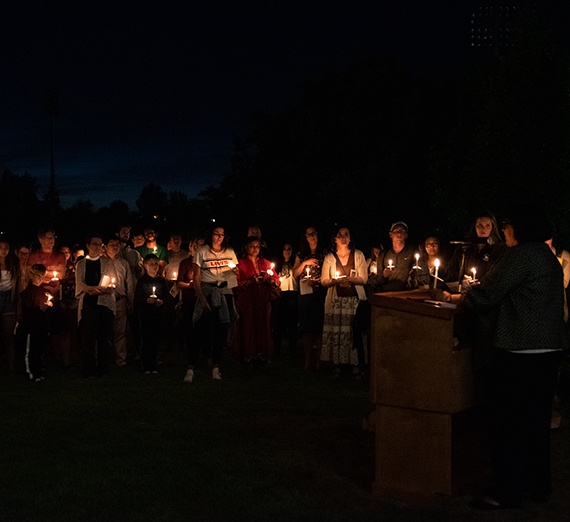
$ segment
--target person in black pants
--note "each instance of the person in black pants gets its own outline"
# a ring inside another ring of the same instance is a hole
[[[103,243],[102,235],[92,234],[85,239],[89,255],[78,262],[76,270],[76,296],[79,300],[79,331],[82,345],[83,375],[87,378],[96,376],[100,377],[109,374],[108,360],[112,351],[112,340],[113,324],[116,304],[114,290],[114,283],[117,279],[114,263],[110,258],[101,256]]]
[[[141,277],[136,286],[134,303],[141,336],[141,359],[144,372],[148,374],[153,373],[158,373],[156,366],[159,346],[163,330],[164,310],[164,304],[169,292],[168,286],[164,278],[158,276],[160,264],[158,256],[152,254],[147,254],[144,259],[143,264],[146,274]]]
[[[41,264],[36,264],[31,267],[29,286],[20,294],[22,309],[22,323],[21,327],[26,339],[26,365],[30,378],[36,382],[44,380],[42,373],[42,366],[41,357],[47,346],[49,332],[49,328],[46,310],[52,306],[51,297],[41,286],[46,272],[45,266]]]

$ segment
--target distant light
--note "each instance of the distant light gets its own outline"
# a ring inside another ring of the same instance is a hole
[[[158,219],[159,216],[157,215],[152,216],[155,218],[153,219]]]
[[[213,218],[210,220],[213,222],[215,222],[215,219]]]

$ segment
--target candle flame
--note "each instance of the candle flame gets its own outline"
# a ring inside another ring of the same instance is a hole
[[[439,268],[440,264],[440,260],[439,259],[435,259],[434,263],[435,267]]]

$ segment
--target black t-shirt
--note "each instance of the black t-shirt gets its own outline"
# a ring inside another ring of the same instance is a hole
[[[101,279],[101,264],[100,259],[94,260],[86,260],[85,267],[85,284],[89,286],[99,286]],[[84,306],[97,306],[98,295],[91,295],[86,293],[83,302]]]

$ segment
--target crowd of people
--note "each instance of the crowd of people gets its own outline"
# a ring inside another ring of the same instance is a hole
[[[238,253],[229,244],[226,228],[219,226],[191,240],[184,251],[180,234],[172,234],[166,247],[159,245],[153,227],[131,237],[130,226],[121,226],[107,240],[98,234],[88,234],[84,246],[56,245],[56,233],[47,227],[38,231],[39,248],[34,251],[29,243],[14,244],[0,236],[0,307],[3,357],[11,374],[25,371],[34,383],[44,381],[43,356],[49,347],[66,367],[78,354],[84,378],[109,375],[111,366],[121,367],[136,362],[145,374],[158,374],[159,349],[178,343],[187,349],[188,364],[183,380],[192,384],[201,356],[208,361],[213,380],[220,380],[223,349],[230,346],[240,365],[258,367],[280,355],[287,339],[289,354],[296,355],[298,340],[302,340],[305,370],[318,370],[324,361],[332,367],[332,378],[338,378],[345,367],[359,380],[369,359],[370,294],[429,288],[440,300],[459,301],[477,318],[473,336],[486,367],[493,414],[492,451],[498,483],[492,495],[478,502],[485,509],[519,506],[524,492],[540,500],[550,495],[548,432],[552,400],[561,353],[566,343],[565,321],[569,318],[565,292],[570,281],[570,254],[553,246],[553,229],[547,220],[523,211],[504,220],[501,228],[490,212],[477,216],[465,240],[458,243],[448,259],[437,235],[430,235],[416,248],[408,243],[408,226],[401,220],[391,224],[387,248],[375,243],[368,257],[355,248],[349,228],[338,227],[328,241],[313,227],[307,228],[296,253],[292,243],[284,243],[281,255],[272,261],[258,226],[250,227]]]
[[[145,373],[156,373],[160,346],[184,346],[189,358],[184,381],[194,382],[194,372],[201,355],[210,362],[213,379],[221,379],[220,364],[224,347],[231,346],[240,364],[258,366],[281,354],[283,342],[287,341],[289,354],[296,355],[298,340],[302,342],[305,370],[318,370],[323,361],[332,365],[332,378],[338,377],[345,366],[360,380],[369,358],[368,334],[371,314],[366,298],[372,293],[428,288],[460,292],[462,287],[483,281],[501,259],[507,248],[493,214],[477,216],[465,240],[458,245],[450,259],[442,251],[440,238],[432,234],[416,248],[408,243],[408,227],[404,221],[395,221],[388,232],[390,243],[386,249],[378,242],[367,257],[353,245],[349,228],[337,228],[329,241],[322,239],[314,227],[307,228],[296,252],[291,242],[283,245],[282,253],[272,262],[258,226],[251,226],[238,254],[229,245],[224,227],[217,227],[190,241],[184,251],[180,234],[172,233],[166,247],[159,244],[153,227],[131,236],[130,226],[120,226],[110,238],[90,233],[84,245],[56,245],[56,232],[47,228],[38,230],[39,249],[27,243],[14,244],[0,237],[0,287],[3,357],[10,373],[25,370],[33,381],[43,381],[41,356],[50,347],[65,367],[72,365],[72,357],[79,357],[84,377],[108,375],[111,366],[121,367],[136,358]],[[555,250],[550,237],[549,245],[564,267],[564,286],[570,281],[570,253]]]

